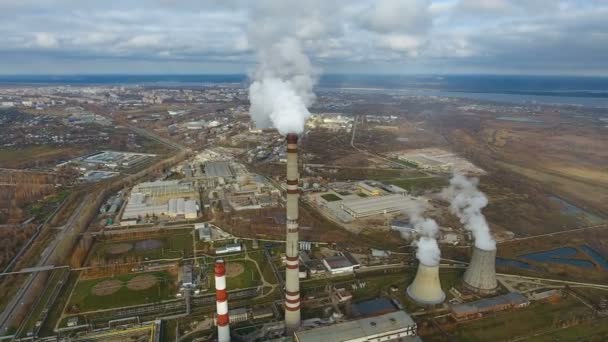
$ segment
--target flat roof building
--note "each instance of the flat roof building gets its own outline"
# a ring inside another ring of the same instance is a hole
[[[355,218],[365,217],[375,215],[392,213],[406,210],[415,205],[415,200],[400,194],[393,194],[389,195],[343,200],[341,204],[341,208]]]
[[[339,255],[328,257],[323,259],[323,263],[326,268],[333,274],[345,273],[354,271],[354,267],[352,263],[345,256]]]
[[[350,342],[365,342],[394,341],[417,342],[422,340],[416,336],[416,324],[410,316],[403,311],[397,311],[388,314],[335,324],[334,325],[295,332],[294,337],[294,341],[301,342],[335,341]]]
[[[451,304],[449,307],[452,315],[455,319],[459,320],[478,317],[484,314],[494,312],[506,310],[513,308],[521,308],[529,305],[529,301],[523,294],[516,292],[510,292],[510,293],[472,302],[459,304]]]
[[[205,163],[205,174],[209,177],[214,177],[229,178],[235,176],[230,166],[230,162],[226,161],[210,161]]]

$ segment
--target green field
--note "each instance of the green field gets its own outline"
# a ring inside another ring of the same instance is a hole
[[[334,194],[331,193],[327,194],[321,195],[322,198],[329,202],[337,201],[341,200],[341,198]]]
[[[400,178],[382,179],[381,181],[385,183],[392,184],[398,186],[411,192],[418,191],[435,190],[440,189],[444,187],[448,184],[448,180],[446,178],[438,177],[431,177],[427,178]]]
[[[68,309],[75,307],[81,312],[91,311],[105,309],[157,302],[172,298],[176,289],[175,279],[167,272],[150,272],[148,273],[140,273],[117,276],[112,278],[105,278],[79,281],[76,285],[72,293],[68,307]],[[126,287],[126,283],[137,276],[151,274],[155,276],[158,282],[153,286],[144,290],[131,290]],[[124,285],[117,291],[109,295],[99,296],[92,293],[92,290],[95,285],[106,280],[120,280]]]
[[[236,276],[226,278],[226,285],[229,290],[233,290],[253,287],[259,285],[261,282],[261,278],[254,263],[252,261],[246,260],[240,259],[242,260],[235,260],[227,261],[226,264],[231,263],[237,264],[236,263],[240,264],[244,266],[244,271],[240,274]],[[215,284],[214,277],[213,267],[212,264],[209,268],[210,288],[214,288]]]

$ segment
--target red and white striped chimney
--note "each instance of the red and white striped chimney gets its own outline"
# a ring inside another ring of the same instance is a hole
[[[229,342],[230,340],[229,318],[228,311],[228,305],[227,301],[228,297],[226,288],[225,265],[223,258],[216,260],[214,269],[215,273],[216,300],[217,314],[216,322],[218,329],[218,342]]]

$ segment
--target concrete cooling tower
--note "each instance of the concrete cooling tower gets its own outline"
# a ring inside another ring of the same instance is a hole
[[[498,289],[495,270],[495,264],[496,250],[485,250],[475,247],[474,247],[471,261],[464,275],[463,280],[465,287],[481,295],[492,294]]]
[[[432,305],[442,303],[445,299],[445,294],[441,287],[439,276],[439,266],[428,266],[420,263],[414,280],[407,289],[408,296],[416,302],[425,305]]]

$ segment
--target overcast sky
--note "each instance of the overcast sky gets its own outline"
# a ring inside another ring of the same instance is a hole
[[[300,41],[316,66],[325,73],[392,73],[397,74],[472,73],[608,75],[608,1],[594,0],[316,0],[250,0],[0,0],[0,74],[151,73],[245,73],[253,69],[255,61],[255,33],[271,29]]]

